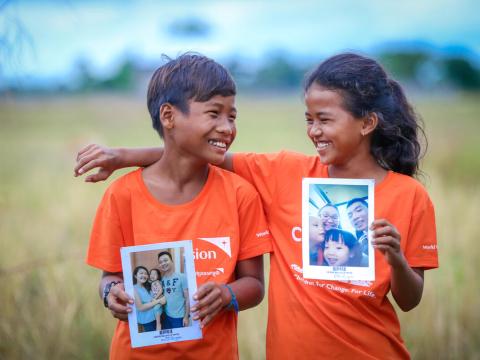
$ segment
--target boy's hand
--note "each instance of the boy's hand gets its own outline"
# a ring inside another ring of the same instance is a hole
[[[400,246],[400,241],[401,237],[397,229],[385,219],[380,219],[373,222],[370,228],[373,232],[373,239],[372,243],[374,248],[378,249],[385,257],[390,266],[395,267],[403,266],[406,264],[406,260]]]
[[[74,175],[77,176],[81,175],[95,168],[99,168],[97,173],[88,175],[85,179],[85,182],[96,182],[105,180],[117,169],[121,167],[120,164],[121,155],[119,149],[105,147],[97,144],[89,144],[78,152],[76,161],[77,161],[74,171]]]
[[[124,321],[128,321],[128,315],[132,310],[131,306],[129,306],[133,304],[133,299],[131,299],[125,291],[123,282],[112,286],[107,297],[108,308],[109,308],[113,316],[118,319]]]
[[[224,307],[229,301],[230,294],[226,288],[214,282],[207,282],[199,287],[197,292],[192,298],[198,302],[192,306],[191,310],[194,320],[200,320],[200,327],[202,328],[208,324]]]

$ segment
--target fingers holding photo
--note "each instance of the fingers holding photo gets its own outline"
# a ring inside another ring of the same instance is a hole
[[[372,243],[375,249],[377,249],[385,256],[388,263],[392,266],[403,264],[406,261],[400,246],[401,236],[396,227],[385,219],[378,219],[373,222],[370,228],[372,231]]]
[[[120,320],[124,321],[128,321],[128,313],[132,312],[131,304],[133,304],[133,299],[131,299],[125,291],[123,283],[113,285],[107,297],[108,307],[114,317]]]
[[[201,320],[201,327],[203,327],[209,323],[220,311],[223,307],[224,301],[223,289],[219,284],[212,282],[208,282],[199,287],[197,292],[194,296],[194,300],[197,300],[197,303],[193,306],[191,310],[193,314],[193,320]]]

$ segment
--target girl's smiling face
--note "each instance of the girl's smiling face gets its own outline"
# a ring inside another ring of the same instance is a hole
[[[325,244],[324,253],[324,257],[329,266],[345,266],[350,258],[350,249],[343,242],[339,242],[330,240],[326,240]]]
[[[364,136],[364,121],[356,118],[349,112],[345,108],[342,92],[327,89],[315,83],[310,86],[305,95],[307,134],[313,143],[320,157],[322,163],[328,165],[345,165],[362,155],[369,154],[370,147]]]
[[[142,268],[138,270],[135,276],[136,279],[139,284],[144,284],[148,281],[149,277],[148,272],[144,269]]]
[[[150,274],[149,278],[151,282],[153,282],[157,280],[159,280],[159,275],[157,270],[156,269],[152,269],[150,272]]]

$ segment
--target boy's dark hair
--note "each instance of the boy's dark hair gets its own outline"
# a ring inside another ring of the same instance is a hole
[[[355,203],[360,203],[366,207],[367,209],[368,207],[368,203],[362,198],[352,198],[346,205],[346,209]]]
[[[200,54],[186,53],[174,59],[167,58],[168,62],[157,69],[152,76],[148,86],[147,103],[148,109],[151,116],[153,128],[157,131],[162,139],[164,134],[160,119],[160,108],[163,104],[168,103],[176,107],[185,114],[188,114],[189,110],[188,102],[191,100],[200,102],[204,102],[209,100],[216,95],[227,96],[231,96],[236,95],[236,88],[234,80],[229,73],[223,66],[211,59]]]
[[[358,119],[372,113],[376,113],[378,118],[378,124],[373,133],[371,144],[371,154],[383,168],[411,176],[415,176],[419,171],[419,159],[423,156],[419,136],[426,142],[421,120],[417,116],[406,98],[402,88],[399,83],[389,77],[381,65],[373,59],[352,53],[343,53],[329,58],[324,61],[306,77],[304,88],[306,93],[313,84],[317,84],[330,90],[338,90],[343,99],[345,109]]]
[[[168,256],[172,262],[173,260],[171,253],[167,251],[163,251],[159,253],[157,257],[157,259],[158,261],[160,257],[164,255],[168,255]]]

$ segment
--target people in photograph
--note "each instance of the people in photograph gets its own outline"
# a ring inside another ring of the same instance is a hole
[[[104,303],[119,321],[110,346],[110,359],[125,359],[140,358],[144,360],[161,358],[238,359],[237,312],[259,305],[264,295],[263,254],[272,251],[271,239],[259,195],[253,186],[239,176],[216,166],[224,162],[226,154],[236,135],[235,83],[226,69],[214,61],[201,55],[188,53],[168,61],[154,72],[148,87],[147,104],[153,127],[164,141],[164,156],[146,168],[133,171],[121,177],[109,186],[98,208],[91,234],[87,258],[87,264],[103,270],[100,286]],[[190,295],[184,275],[174,272],[170,254],[162,254],[158,259],[166,305],[163,310],[167,320],[162,328],[178,328],[195,322],[202,329],[203,338],[199,340],[173,342],[159,346],[132,348],[127,320],[133,303],[123,287],[120,247],[177,241],[191,239],[193,249],[212,256],[194,259],[195,270],[203,274],[197,277],[197,291]],[[222,243],[214,244],[203,239],[224,239]]]
[[[137,320],[139,327],[139,332],[146,332],[155,331],[157,327],[154,308],[156,306],[160,306],[164,304],[164,299],[161,299],[158,294],[157,297],[153,297],[150,291],[149,276],[148,270],[143,266],[137,266],[133,272],[134,296],[135,306],[137,310]]]
[[[323,253],[321,250],[321,244],[324,239],[324,235],[325,231],[320,218],[316,216],[309,216],[309,243],[310,265],[322,265],[323,261]]]
[[[360,245],[354,235],[347,231],[339,229],[331,229],[325,232],[325,238],[321,245],[321,250],[323,251],[324,265],[338,267],[343,266],[360,267],[364,267],[368,266],[368,258],[361,250]]]
[[[190,313],[189,306],[189,296],[186,275],[174,271],[174,264],[171,254],[167,251],[163,251],[158,254],[159,267],[161,274],[161,280],[165,298],[166,297],[164,329],[169,329],[189,326],[189,317]]]
[[[149,282],[152,284],[154,281],[159,280],[160,280],[161,276],[160,271],[156,268],[154,268],[150,270],[149,275]]]
[[[318,212],[320,218],[322,222],[322,225],[325,231],[329,230],[333,228],[341,228],[340,223],[340,215],[338,209],[335,205],[331,204],[327,204],[320,208]]]
[[[274,243],[274,251],[271,255],[266,355],[268,359],[300,358],[359,359],[409,359],[410,355],[402,338],[398,318],[388,296],[389,292],[401,311],[408,311],[416,307],[421,300],[424,284],[424,270],[438,267],[435,220],[433,205],[426,190],[415,178],[419,169],[421,124],[406,97],[401,86],[389,76],[378,62],[365,56],[349,53],[343,53],[328,58],[307,75],[304,88],[306,134],[317,152],[315,157],[288,151],[271,154],[246,153],[226,155],[224,162],[217,164],[238,174],[254,185],[260,194]],[[375,179],[375,218],[370,226],[375,259],[375,280],[366,284],[342,282],[339,286],[332,286],[331,282],[305,281],[297,265],[302,263],[302,246],[298,241],[302,220],[302,179],[311,178]],[[87,181],[103,180],[119,167],[148,165],[165,155],[162,148],[136,149],[113,149],[93,145],[80,150],[76,171],[82,173],[99,166],[99,172],[88,176]]]
[[[318,210],[318,217],[310,216],[309,230],[310,244],[309,248],[310,252],[310,265],[323,265],[323,252],[320,247],[324,236],[325,231],[335,228],[340,228],[340,215],[337,207],[332,204],[327,204]]]
[[[347,212],[348,217],[353,227],[355,228],[356,236],[360,244],[363,253],[368,256],[368,203],[364,199],[360,198],[354,198],[348,202],[346,206]]]
[[[161,285],[160,278],[161,278],[160,271],[155,268],[150,270],[149,275],[149,279],[151,291],[153,296],[155,297],[155,295],[159,292],[163,293],[163,289]],[[162,328],[161,321],[161,317],[163,310],[161,305],[158,305],[154,307],[156,323],[157,325],[157,330],[160,330]],[[153,290],[155,289],[156,291]]]
[[[159,304],[154,306],[153,310],[154,310],[155,319],[156,323],[156,330],[161,330],[162,328],[161,321],[161,317],[163,310],[162,306],[166,304],[166,299],[164,295],[163,294],[163,287],[161,282],[158,278],[152,281],[151,282],[151,293],[153,298],[157,299],[161,299],[163,300],[162,305]],[[152,274],[152,270],[151,269],[150,275]],[[152,269],[155,270],[157,269]]]

